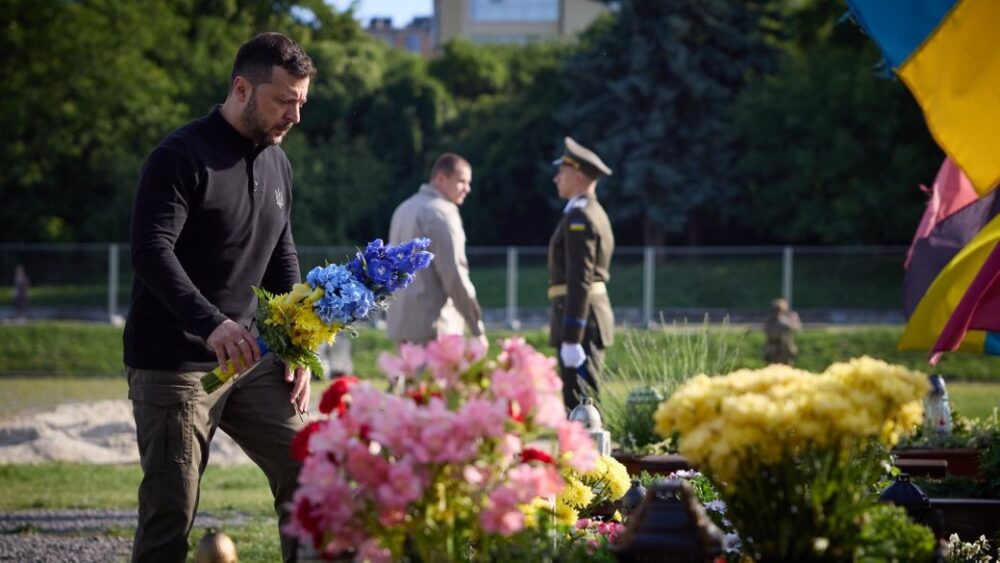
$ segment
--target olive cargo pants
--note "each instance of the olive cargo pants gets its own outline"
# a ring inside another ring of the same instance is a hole
[[[126,369],[136,428],[143,478],[138,490],[139,520],[133,547],[133,561],[158,561],[183,562],[187,558],[188,540],[200,496],[200,480],[208,462],[209,446],[217,428],[223,428],[266,474],[274,499],[275,509],[279,516],[279,528],[290,518],[284,507],[292,498],[301,464],[290,457],[290,444],[295,434],[305,423],[290,402],[290,385],[284,381],[284,364],[267,355],[255,369],[230,381],[209,396],[200,385],[201,372],[182,372],[167,370]],[[284,561],[294,561],[298,544],[293,539],[281,535],[281,548]]]

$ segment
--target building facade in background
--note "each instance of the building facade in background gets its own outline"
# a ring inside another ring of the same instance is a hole
[[[400,28],[393,27],[391,18],[385,17],[372,17],[365,31],[371,36],[381,40],[392,47],[427,56],[431,56],[434,52],[434,35],[432,29],[433,21],[430,16],[415,17],[407,26]]]
[[[604,4],[595,0],[434,0],[433,33],[435,46],[441,46],[456,37],[463,37],[475,43],[502,43],[519,44],[553,40],[576,35],[608,9]]]

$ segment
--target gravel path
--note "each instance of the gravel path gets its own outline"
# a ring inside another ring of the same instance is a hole
[[[0,513],[0,561],[35,562],[88,562],[127,561],[131,553],[132,533],[136,525],[137,515],[135,511],[122,510],[80,509],[76,510],[29,510]],[[220,515],[206,513],[196,516],[191,542],[196,542],[205,528],[213,527],[222,529],[244,525],[249,520],[246,515],[239,513]]]
[[[65,404],[46,412],[25,414],[0,422],[0,464],[32,464],[56,461],[98,464],[139,463],[130,401],[124,400],[106,400],[101,402]],[[136,510],[36,510],[0,512],[0,562],[88,562],[129,561],[137,515]],[[211,446],[210,465],[224,465],[252,463],[229,436],[220,430],[216,435]],[[208,527],[226,528],[244,525],[248,519],[242,514],[211,515],[206,513],[197,515],[190,541],[195,545]]]

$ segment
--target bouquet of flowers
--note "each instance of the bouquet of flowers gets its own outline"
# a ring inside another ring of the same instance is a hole
[[[567,485],[563,475],[571,470],[585,475],[599,459],[593,443],[581,423],[567,421],[561,398],[561,381],[554,370],[555,360],[538,353],[521,339],[505,340],[495,361],[488,360],[478,340],[446,335],[424,347],[403,344],[397,355],[384,355],[379,359],[382,370],[402,383],[402,394],[386,393],[358,380],[337,380],[323,397],[320,410],[330,417],[310,424],[296,437],[292,455],[304,462],[285,532],[315,546],[323,558],[353,553],[357,560],[397,561],[407,557],[417,561],[507,560],[517,552],[530,559],[557,548],[558,537],[568,537],[574,523],[557,523],[555,499]],[[558,453],[549,451],[541,437],[558,446]]]
[[[372,241],[345,265],[330,264],[312,269],[306,276],[306,282],[295,284],[289,293],[274,295],[261,288],[252,288],[258,297],[257,324],[260,334],[257,341],[262,355],[271,352],[290,365],[307,366],[314,374],[322,371],[316,351],[322,344],[332,342],[338,333],[369,314],[373,310],[386,308],[391,294],[410,285],[415,272],[428,266],[434,257],[427,249],[431,240],[419,238],[399,245],[384,245],[380,238]],[[212,393],[235,375],[236,370],[231,361],[228,370],[215,369],[202,377],[201,382],[206,392]]]
[[[929,389],[925,374],[865,357],[833,365],[819,375],[776,364],[757,371],[742,370],[720,377],[697,376],[677,390],[655,413],[657,429],[663,436],[679,435],[679,451],[708,477],[726,505],[726,515],[738,531],[746,553],[758,559],[785,561],[850,559],[862,536],[859,521],[875,501],[871,490],[887,468],[885,451],[922,422],[922,399]]]

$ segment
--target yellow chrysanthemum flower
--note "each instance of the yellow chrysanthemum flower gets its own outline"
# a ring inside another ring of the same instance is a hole
[[[887,446],[895,445],[902,434],[912,431],[922,418],[922,399],[928,390],[925,374],[868,357],[833,364],[820,375],[777,364],[758,370],[740,370],[725,376],[713,377],[699,375],[691,379],[658,407],[654,415],[656,430],[665,437],[675,432],[680,434],[679,450],[696,464],[708,466],[721,480],[737,475],[740,459],[754,459],[764,463],[774,463],[818,447],[842,450],[875,438]]]

